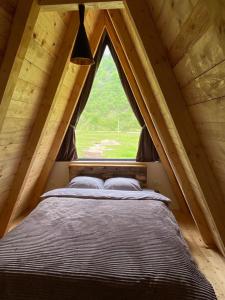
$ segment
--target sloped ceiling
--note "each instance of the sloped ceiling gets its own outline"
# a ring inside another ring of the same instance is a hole
[[[86,17],[86,26],[94,53],[105,26],[115,32],[119,42],[116,47],[127,75],[133,83],[132,90],[136,89],[148,129],[154,137],[154,142],[159,144],[162,159],[172,171],[171,175],[179,185],[205,241],[210,244],[213,236],[220,250],[224,253],[225,235],[224,217],[225,205],[225,176],[224,172],[225,156],[223,80],[224,42],[224,19],[221,13],[220,1],[208,1],[143,0],[141,8],[130,0],[125,3],[127,9],[106,11],[100,10],[89,10]],[[14,17],[16,1],[3,1],[0,5],[0,56],[1,68],[0,73],[2,80],[0,86],[1,103],[0,110],[0,190],[1,194],[0,205],[1,233],[3,234],[13,220],[34,207],[47,179],[88,72],[88,67],[80,68],[70,64],[68,60],[78,24],[77,12],[41,11],[36,0],[29,4],[24,0],[20,0]],[[23,17],[24,23],[18,27],[18,17]]]

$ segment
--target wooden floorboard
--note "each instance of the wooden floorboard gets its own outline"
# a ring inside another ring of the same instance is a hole
[[[194,258],[200,269],[205,276],[210,282],[213,286],[217,296],[218,300],[225,300],[225,258],[221,255],[219,253],[216,249],[210,249],[205,246],[199,233],[191,218],[183,215],[176,213],[176,218],[178,222],[182,232],[187,242],[192,255]]]

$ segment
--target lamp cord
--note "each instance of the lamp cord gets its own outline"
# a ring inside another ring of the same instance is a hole
[[[83,24],[84,22],[84,18],[85,6],[83,4],[79,4],[79,10],[80,24]]]

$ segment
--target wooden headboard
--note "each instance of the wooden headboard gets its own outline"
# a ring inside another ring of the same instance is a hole
[[[140,181],[141,185],[145,187],[147,183],[147,166],[143,163],[124,163],[100,162],[76,162],[69,164],[69,175],[70,179],[80,175],[83,176],[95,176],[103,179],[104,180],[113,177],[124,177],[135,178]]]

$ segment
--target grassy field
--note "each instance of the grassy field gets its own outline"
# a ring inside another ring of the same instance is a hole
[[[134,132],[128,133],[111,131],[105,132],[76,130],[76,141],[78,153],[78,157],[81,158],[108,159],[106,158],[115,159],[136,159],[137,148],[139,139],[140,132]]]

